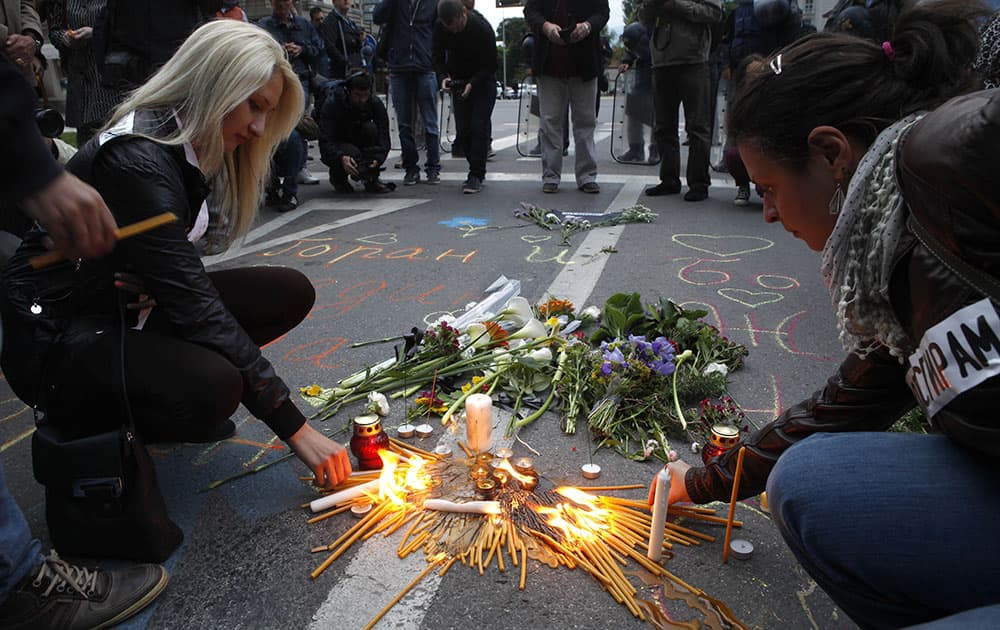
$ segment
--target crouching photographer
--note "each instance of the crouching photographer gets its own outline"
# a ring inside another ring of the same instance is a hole
[[[350,179],[363,182],[365,192],[380,194],[395,190],[395,184],[383,182],[378,178],[390,147],[388,116],[385,106],[380,99],[372,95],[370,77],[364,72],[356,72],[344,79],[329,82],[325,88],[320,114],[319,144],[322,162],[330,168],[330,182],[338,193],[349,194],[355,191]]]

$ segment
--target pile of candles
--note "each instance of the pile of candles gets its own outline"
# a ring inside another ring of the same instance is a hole
[[[517,457],[507,448],[475,452],[461,444],[467,457],[447,457],[392,438],[388,449],[382,452],[384,468],[356,473],[332,493],[309,504],[315,512],[322,512],[308,521],[313,524],[348,511],[361,519],[334,541],[312,551],[329,555],[310,575],[315,579],[357,541],[403,531],[396,553],[401,558],[422,550],[427,560],[428,567],[371,620],[370,627],[434,569],[443,575],[458,562],[482,574],[495,562],[498,571],[518,570],[520,590],[526,587],[528,557],[586,571],[636,617],[654,623],[660,615],[655,602],[643,598],[644,590],[633,585],[624,571],[630,560],[676,590],[712,602],[712,610],[734,627],[743,627],[724,607],[665,569],[658,560],[661,553],[669,558],[675,545],[698,545],[715,537],[667,520],[662,524],[662,537],[650,534],[653,517],[646,502],[592,493],[636,489],[645,485],[541,489],[534,461],[529,457]],[[726,521],[707,508],[671,506],[668,511],[671,516],[723,525]],[[652,543],[658,553],[650,553]]]

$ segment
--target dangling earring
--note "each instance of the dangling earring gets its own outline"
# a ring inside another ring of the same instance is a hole
[[[837,182],[836,188],[829,202],[829,211],[831,215],[838,215],[841,211],[845,201],[846,196],[841,182]]]

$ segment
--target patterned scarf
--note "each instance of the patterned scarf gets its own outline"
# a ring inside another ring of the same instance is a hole
[[[984,88],[991,89],[1000,87],[1000,12],[996,12],[980,31],[980,48],[973,67],[984,77]]]
[[[821,270],[835,306],[841,343],[846,350],[864,356],[881,345],[887,346],[891,353],[902,361],[913,350],[913,343],[902,328],[892,310],[888,295],[892,259],[899,239],[905,229],[906,211],[896,178],[895,152],[899,137],[925,114],[910,115],[882,131],[862,158],[850,182],[843,208],[840,212],[835,227],[824,248]]]

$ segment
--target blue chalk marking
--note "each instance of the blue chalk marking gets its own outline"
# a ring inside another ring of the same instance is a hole
[[[477,227],[489,225],[490,221],[487,219],[471,217],[455,217],[446,221],[439,221],[438,223],[447,227],[456,228],[466,226],[472,226]]]

